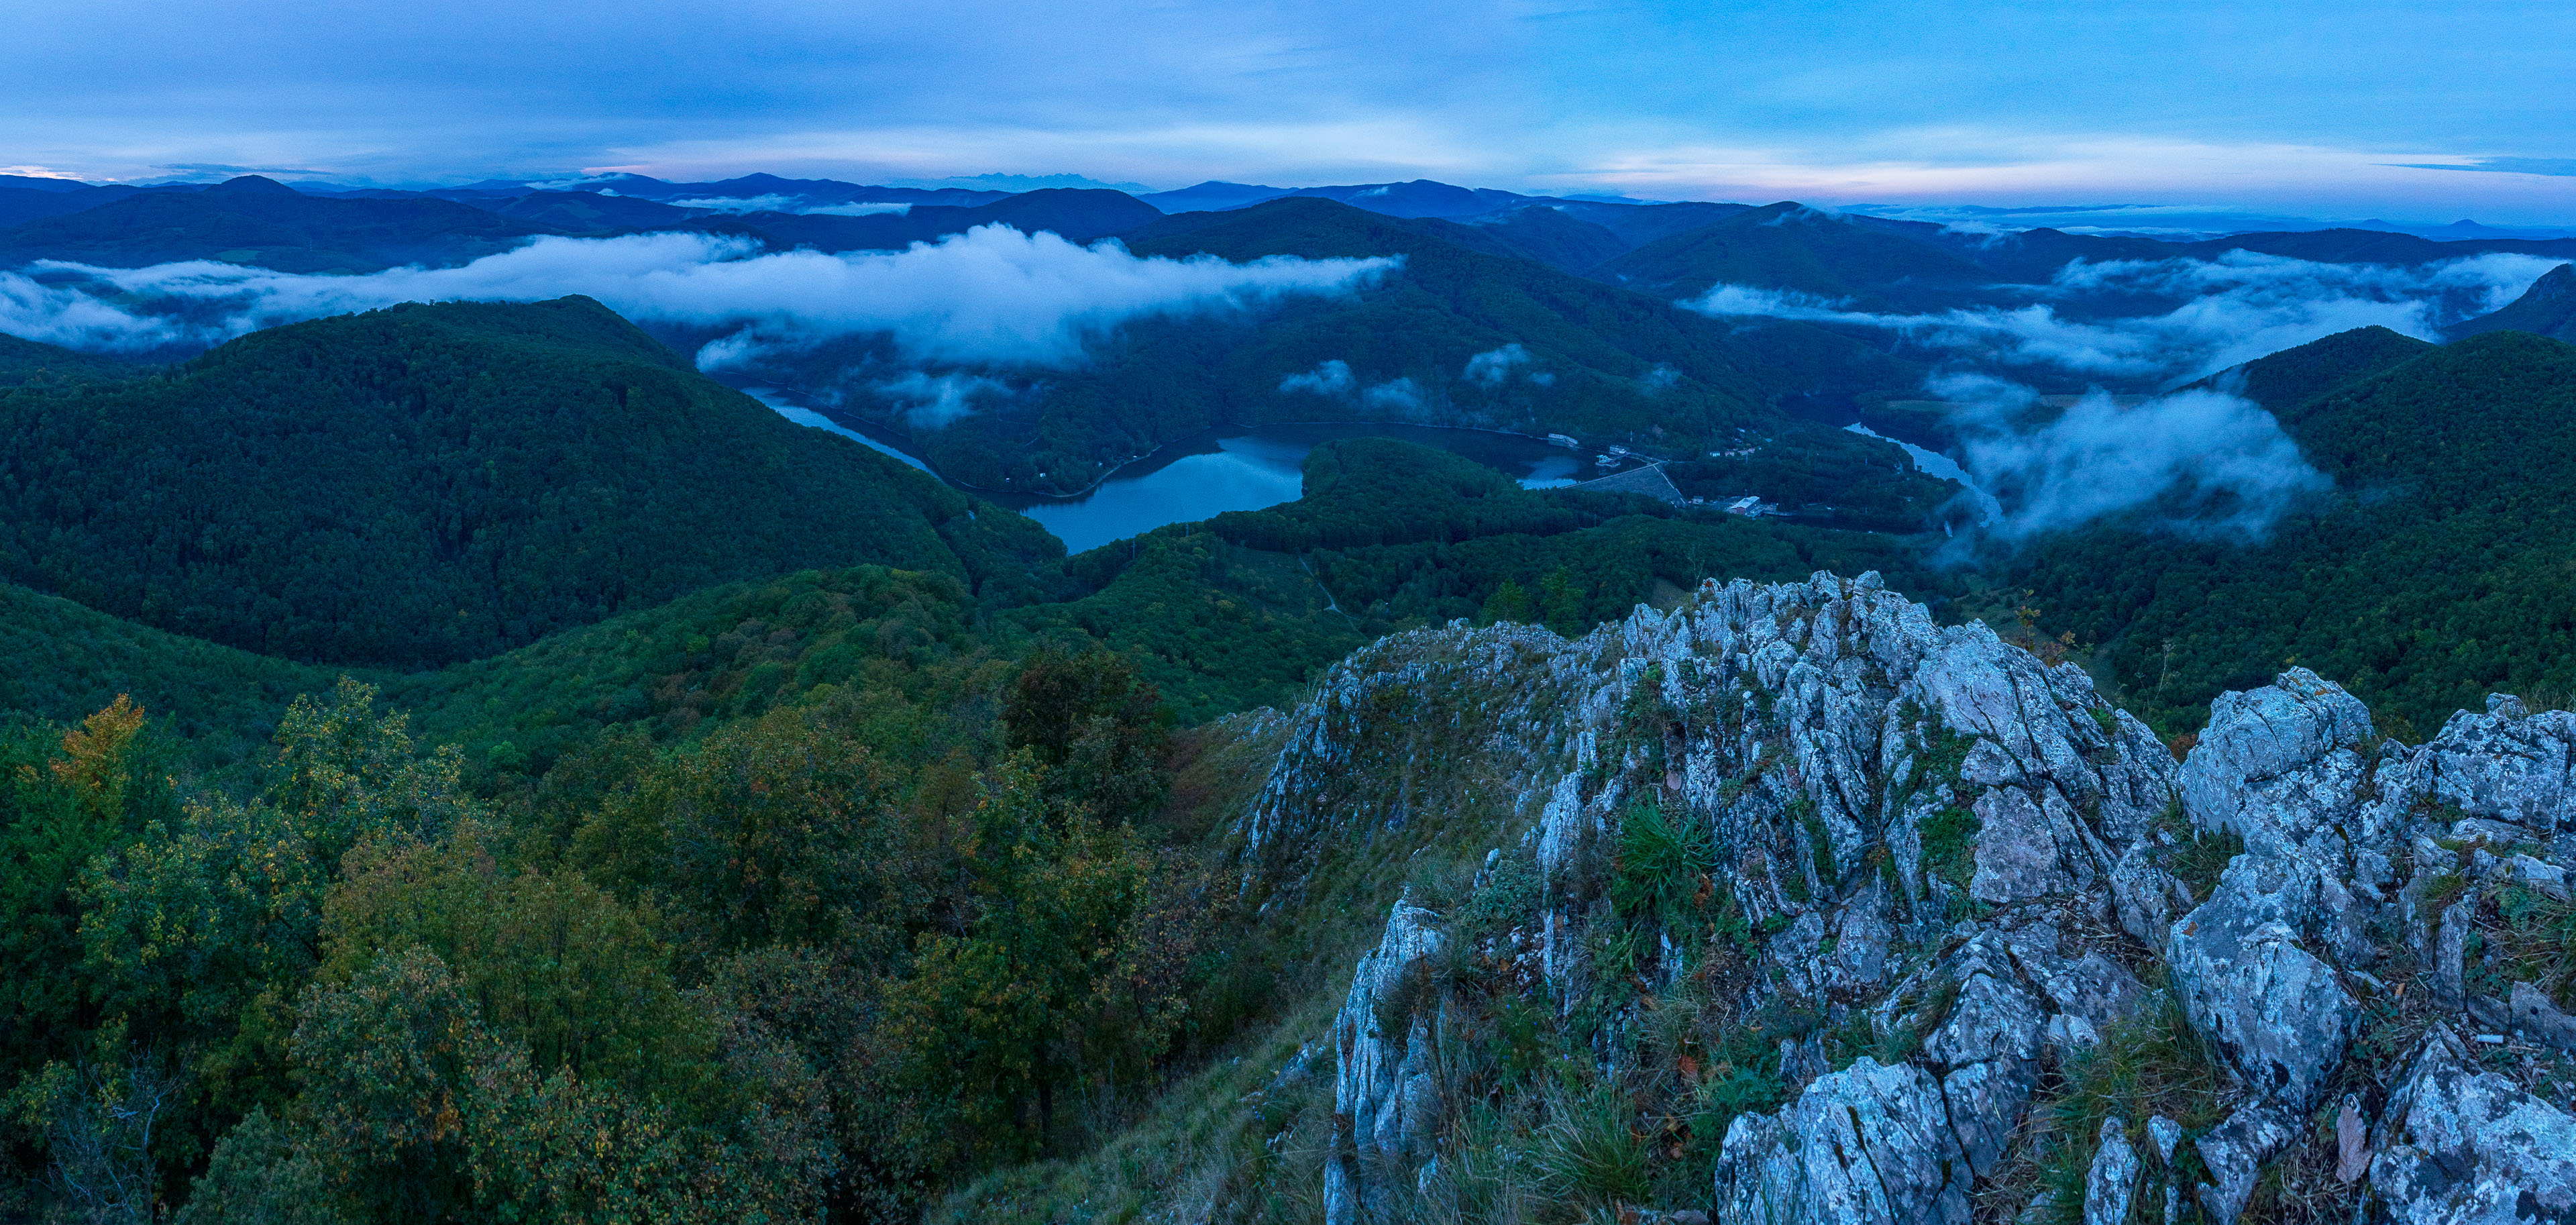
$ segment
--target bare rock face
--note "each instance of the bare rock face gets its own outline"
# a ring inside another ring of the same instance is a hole
[[[2363,704],[2303,668],[2221,700],[2185,764],[2071,665],[2049,666],[1976,624],[1944,627],[1876,581],[1819,575],[1803,585],[1707,584],[1669,614],[1646,609],[1575,641],[1518,625],[1399,634],[1354,655],[1320,681],[1244,827],[1246,897],[1273,908],[1326,888],[1319,864],[1479,838],[1473,899],[1407,896],[1359,966],[1335,1023],[1337,1148],[1327,1166],[1327,1220],[1358,1225],[1441,1175],[1458,1132],[1438,1050],[1451,1018],[1502,995],[1534,1015],[1587,1018],[1589,1072],[1606,1085],[1673,1075],[1624,1065],[1688,984],[1728,1017],[1805,1015],[1811,1024],[1776,1040],[1777,1105],[1728,1115],[1706,1203],[1664,1204],[1726,1222],[1964,1222],[2031,1144],[2030,1112],[2057,1070],[2123,1033],[2162,990],[2219,1058],[2221,1121],[2189,1133],[2161,1115],[2083,1136],[2088,1219],[2116,1220],[2189,1201],[2222,1222],[2245,1212],[2269,1164],[2294,1145],[2319,1143],[2388,1220],[2576,1219],[2576,1121],[2525,1078],[2497,1074],[2441,1024],[2401,1069],[2388,1064],[2389,1019],[2436,1009],[2454,1025],[2576,1043],[2556,978],[2535,982],[2496,952],[2499,898],[2564,902],[2576,852],[2576,719],[2500,698],[2415,749],[2377,740]],[[2202,898],[2167,865],[2195,832],[2244,842]],[[1692,850],[1666,880],[1641,878],[1634,822]],[[1441,798],[1470,788],[1495,798],[1467,830]],[[2314,1137],[2337,1096],[2358,1121]],[[1655,927],[1669,905],[1715,919]],[[1449,974],[1481,965],[1472,1001]],[[2407,996],[2375,969],[2427,984]]]
[[[2576,1119],[2538,1100],[2502,1075],[2480,1071],[2466,1046],[2445,1027],[2436,1027],[2390,1106],[2369,1177],[2393,1221],[2425,1225],[2495,1221],[2562,1221],[2576,1218]]]
[[[1326,1167],[1328,1216],[1353,1221],[1370,1204],[1373,1181],[1362,1172],[1409,1167],[1431,1156],[1424,1141],[1437,1119],[1437,1087],[1427,1063],[1431,1051],[1426,1018],[1415,1005],[1428,988],[1443,941],[1428,910],[1401,904],[1392,913],[1380,948],[1362,959],[1348,997],[1334,1027],[1336,1120],[1348,1126]]]
[[[2208,900],[2172,924],[2164,958],[2194,1026],[2224,1051],[2249,1100],[2196,1144],[2212,1180],[2198,1188],[2199,1203],[2218,1221],[2232,1220],[2247,1207],[2264,1163],[2298,1138],[2299,1125],[2346,1066],[2363,1010],[2354,990],[2376,988],[2368,969],[2385,953],[2406,953],[2420,971],[2420,993],[2455,1024],[2502,1024],[2510,1014],[2534,1037],[2554,1032],[2555,1003],[2529,982],[2514,984],[2511,1009],[2472,985],[2512,966],[2473,966],[2469,950],[2489,897],[2477,881],[2545,887],[2562,877],[2568,848],[2552,838],[2570,818],[2569,753],[2576,715],[2530,716],[2518,700],[2499,694],[2483,716],[2462,712],[2425,746],[2372,745],[2369,717],[2356,700],[2301,668],[2260,690],[2223,696],[2181,776],[2185,811],[2199,828],[2238,833],[2246,844]],[[2490,1177],[2503,1170],[2513,1185],[2543,1186],[2559,1167],[2539,1158],[2576,1120],[2502,1076],[2475,1073],[2476,1060],[2445,1024],[2436,1023],[2382,1118],[2379,1153],[2369,1163],[2373,1193],[2394,1220],[2534,1219]],[[2468,892],[2436,911],[2423,895],[2442,875],[2467,876]],[[2413,932],[2397,949],[2372,932]],[[2503,859],[2490,846],[2541,848]],[[2338,1154],[2338,1166],[2358,1168],[2363,1153]]]
[[[1792,1107],[1775,1116],[1740,1115],[1730,1127],[1726,1142],[1727,1160],[1717,1174],[1718,1219],[1729,1221],[1811,1221],[1964,1225],[1972,1218],[1966,1192],[1970,1182],[1957,1139],[1942,1124],[1946,1112],[1942,1088],[1920,1067],[1882,1065],[1866,1055],[1844,1070],[1818,1078]]]

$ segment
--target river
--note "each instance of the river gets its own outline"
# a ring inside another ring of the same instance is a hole
[[[1861,424],[1855,423],[1843,427],[1848,431],[1893,443],[1903,449],[1914,461],[1918,470],[1928,475],[1957,482],[1967,490],[1978,510],[1980,523],[1994,523],[2002,517],[2000,502],[1977,483],[1974,477],[1955,460],[1945,454],[1902,440],[1882,435]]]

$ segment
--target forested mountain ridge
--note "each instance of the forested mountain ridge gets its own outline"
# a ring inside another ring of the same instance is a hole
[[[147,372],[145,368],[109,355],[91,354],[0,333],[0,388],[22,387],[61,387],[73,384],[117,379]]]
[[[412,305],[258,332],[153,378],[0,398],[0,575],[141,622],[292,659],[407,667],[483,655],[700,587],[815,565],[873,560],[1011,586],[1059,546],[1029,521],[972,500],[847,439],[793,425],[750,398],[716,384],[596,302],[579,298],[529,305]]]
[[[2456,339],[2496,330],[2518,330],[2576,343],[2576,263],[2559,265],[2533,283],[2518,299],[2495,312],[2457,324],[2448,331],[2449,338]]]
[[[2259,540],[2225,532],[2189,535],[2153,523],[2153,512],[2050,539],[2005,566],[2008,582],[2031,590],[2051,629],[2100,646],[2126,704],[2161,723],[2223,691],[2257,684],[2266,670],[2298,664],[2335,676],[2394,728],[2426,727],[2493,690],[2564,692],[2576,687],[2576,608],[2565,599],[2576,521],[2576,346],[2517,331],[2495,331],[2439,347],[2385,334],[2343,334],[2251,364],[2245,380],[2336,489],[2291,513]]]
[[[1589,273],[1597,279],[1671,297],[1696,296],[1721,283],[1785,290],[1853,302],[1860,310],[1919,306],[1928,294],[1955,294],[1991,279],[1987,269],[1916,239],[1842,221],[1790,201],[1759,208],[1648,243],[1601,264]]]
[[[2235,390],[2277,414],[2288,412],[2330,391],[2394,367],[2432,351],[2436,345],[2375,326],[2346,331],[2251,362],[2203,381],[2204,385]]]
[[[1006,225],[1025,233],[1052,232],[1080,244],[1136,229],[1161,215],[1153,208],[1121,192],[1098,189],[1039,189],[976,205],[918,205],[904,211],[858,216],[768,211],[705,218],[661,227],[753,236],[775,251],[808,248],[829,252],[900,249],[990,224]]]
[[[0,266],[50,259],[113,267],[136,267],[176,261],[211,259],[300,273],[372,271],[411,263],[458,264],[510,249],[532,236],[570,232],[559,226],[512,218],[448,201],[425,198],[386,200],[310,197],[274,181],[253,174],[195,192],[144,192],[82,211],[29,221],[0,233]]]

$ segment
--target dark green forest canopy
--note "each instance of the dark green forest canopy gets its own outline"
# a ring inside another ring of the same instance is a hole
[[[2438,346],[2380,326],[2353,329],[2266,357],[2202,381],[2206,385],[2235,391],[2276,414],[2291,412],[2319,396],[2433,351]]]
[[[0,334],[0,389],[23,387],[57,388],[80,383],[113,380],[145,373],[147,369],[110,356],[89,353]]]
[[[1061,548],[1028,520],[974,501],[857,443],[792,424],[752,399],[714,383],[595,301],[571,298],[533,305],[413,305],[273,329],[233,342],[160,376],[60,393],[0,395],[0,576],[142,623],[294,660],[406,667],[477,657],[713,584],[862,560],[944,572],[981,586],[1017,584]]]
[[[504,678],[456,676],[435,738],[483,739],[522,702],[562,702],[589,721],[574,753],[537,773],[498,767],[470,787],[468,764],[348,681],[285,710],[270,745],[220,789],[180,783],[166,730],[123,699],[70,726],[0,728],[0,1070],[10,1092],[7,1194],[31,1212],[124,1210],[200,1222],[554,1220],[905,1220],[958,1174],[1046,1150],[1076,1125],[1048,1103],[1092,1083],[1147,1087],[1170,1060],[1202,1061],[1264,993],[1225,970],[1258,952],[1191,855],[1162,835],[1168,740],[1154,694],[1118,659],[1054,654],[1024,668],[999,659],[961,627],[966,595],[953,577],[863,567],[722,592],[552,644]],[[680,695],[603,722],[637,681]],[[1198,787],[1196,804],[1239,802],[1240,771]],[[795,687],[761,687],[764,666],[801,658]]]
[[[2494,332],[2442,347],[2350,332],[2252,364],[2246,386],[2265,397],[2316,388],[2296,404],[2265,399],[2312,464],[2335,482],[2335,495],[2284,520],[2259,544],[2110,525],[2057,539],[2012,564],[2012,584],[2033,590],[2051,625],[2102,646],[2128,701],[2174,731],[2195,724],[2216,692],[2255,687],[2292,662],[2337,679],[2380,711],[2429,736],[2454,709],[2478,709],[2488,691],[2567,694],[2576,684],[2576,467],[2576,346],[2517,332]],[[2338,361],[2355,377],[2332,377]]]
[[[236,760],[267,739],[279,715],[296,695],[325,690],[337,676],[332,669],[287,661],[152,628],[12,584],[0,583],[0,722],[17,718],[70,723],[128,694],[168,732],[189,743],[198,764],[219,764]]]
[[[1959,291],[1992,279],[1991,273],[1966,259],[1912,237],[1847,223],[1791,201],[1759,208],[1650,243],[1604,263],[1591,274],[1605,281],[1671,297],[1700,295],[1716,284],[1749,285],[1854,301],[1859,310],[1920,305],[1923,292]]]

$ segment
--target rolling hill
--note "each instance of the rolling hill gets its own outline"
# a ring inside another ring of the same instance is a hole
[[[2517,300],[2490,314],[2462,322],[2448,330],[2447,336],[2454,340],[2497,330],[2517,330],[2576,343],[2576,264],[2562,264],[2541,277]]]
[[[129,377],[149,369],[112,356],[93,354],[0,334],[0,389],[20,387],[57,387]]]
[[[1844,222],[1792,201],[1765,206],[1650,242],[1596,267],[1590,275],[1606,282],[1674,299],[1695,296],[1718,284],[1744,285],[1849,301],[1856,310],[1913,309],[1933,301],[1946,302],[1993,277],[1973,262],[1911,238]]]
[[[791,424],[751,399],[716,384],[596,302],[575,297],[533,305],[411,305],[257,332],[153,378],[0,398],[0,576],[153,626],[299,661],[410,667],[484,655],[707,585],[815,566],[880,562],[1008,587],[1061,548],[1029,521],[973,501],[849,440]]]
[[[762,212],[701,220],[684,228],[755,236],[774,249],[806,247],[828,252],[898,249],[995,222],[1027,232],[1050,231],[1082,244],[1143,226],[1162,216],[1154,208],[1122,192],[1102,189],[1039,189],[970,207],[916,206],[904,212],[856,216]]]

